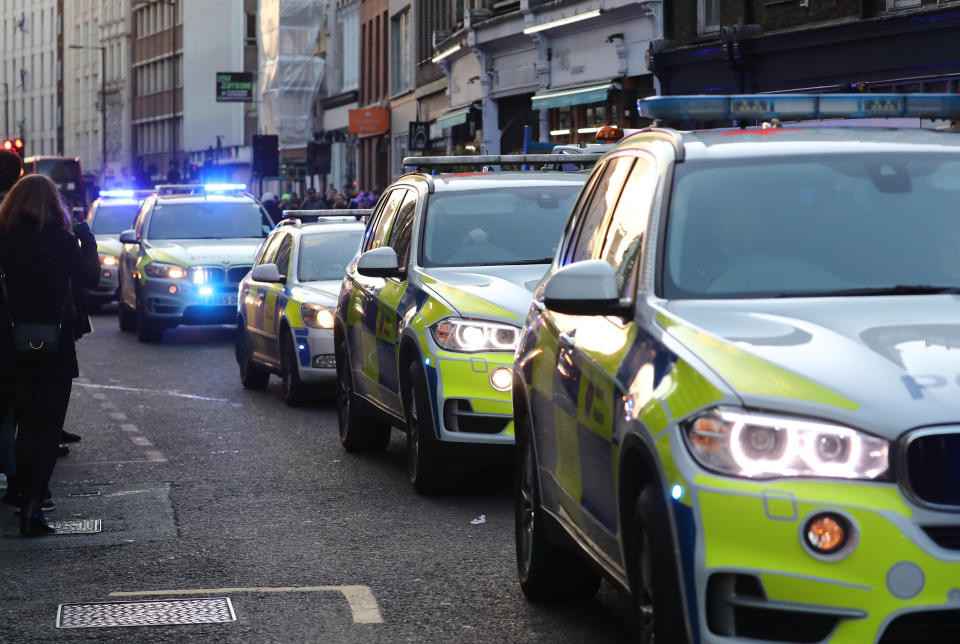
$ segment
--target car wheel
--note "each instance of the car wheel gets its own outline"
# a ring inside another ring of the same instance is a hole
[[[154,319],[146,312],[142,299],[138,294],[136,312],[136,324],[137,338],[140,342],[149,343],[158,342],[162,337],[164,329],[161,323]]]
[[[547,532],[547,516],[542,508],[537,472],[536,460],[532,444],[525,432],[517,431],[517,438],[515,484],[515,534],[517,565],[520,584],[525,596],[532,601],[555,600],[573,598],[586,599],[595,595],[601,580],[600,575],[580,558],[567,552],[551,541]]]
[[[118,314],[118,321],[120,330],[124,332],[132,332],[136,331],[137,325],[137,319],[135,311],[128,307],[121,294],[119,299]]]
[[[297,406],[303,404],[309,396],[309,388],[300,380],[297,356],[293,341],[288,330],[283,333],[281,352],[281,373],[283,385],[283,398],[288,406]]]
[[[250,353],[248,336],[244,325],[241,321],[238,325],[235,348],[236,359],[239,366],[241,383],[245,389],[262,390],[267,386],[270,376],[269,372],[253,362]]]
[[[656,642],[686,642],[686,634],[680,589],[674,553],[670,543],[670,532],[663,527],[669,525],[665,499],[653,485],[646,487],[640,495],[635,505],[632,534],[634,550],[631,580],[631,598],[634,629],[634,641],[640,644],[652,644]]]
[[[391,426],[378,420],[363,416],[357,408],[353,388],[350,360],[345,347],[337,349],[336,367],[337,371],[337,404],[339,431],[341,443],[347,452],[377,451],[385,449],[390,442]]]
[[[442,447],[436,437],[436,426],[433,421],[427,386],[426,375],[418,359],[409,364],[407,385],[405,389],[404,406],[407,423],[407,455],[408,477],[415,491],[420,494],[435,492],[444,487],[447,472],[441,454]]]

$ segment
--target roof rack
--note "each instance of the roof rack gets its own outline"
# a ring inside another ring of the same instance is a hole
[[[156,189],[107,189],[99,190],[98,198],[114,199],[141,200],[148,196],[156,193]]]
[[[316,210],[283,210],[283,218],[276,226],[294,226],[298,228],[304,223],[315,223],[325,219],[330,219],[330,223],[337,223],[337,221],[346,222],[359,221],[362,217],[366,217],[372,214],[373,209],[318,209]]]
[[[582,153],[580,154],[536,154],[440,156],[404,157],[403,166],[412,167],[416,169],[466,166],[483,167],[502,165],[521,165],[530,166],[558,164],[594,164],[603,154]]]

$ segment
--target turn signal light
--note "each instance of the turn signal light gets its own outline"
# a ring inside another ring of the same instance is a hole
[[[832,554],[840,550],[848,542],[850,529],[846,519],[837,514],[829,513],[823,513],[814,516],[808,522],[804,531],[807,542],[810,548],[821,554]]]

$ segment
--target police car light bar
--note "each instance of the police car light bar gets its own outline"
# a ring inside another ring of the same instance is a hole
[[[99,197],[116,198],[120,198],[133,199],[135,194],[134,190],[116,189],[108,189],[99,191]]]
[[[882,118],[901,117],[924,118],[960,118],[960,94],[870,94],[858,93],[854,94],[807,94],[658,96],[636,100],[639,116],[657,119],[691,120],[778,119],[782,121],[799,120],[849,118]]]
[[[218,183],[203,184],[204,191],[213,192],[220,192],[243,191],[247,188],[245,184]]]
[[[594,163],[603,155],[599,154],[521,154],[517,155],[480,155],[405,157],[403,161],[403,166],[418,168],[435,168],[465,166],[483,167],[497,165],[533,165],[556,164],[581,164]]]
[[[158,193],[165,194],[191,193],[200,191],[205,188],[199,184],[158,184],[153,187]]]

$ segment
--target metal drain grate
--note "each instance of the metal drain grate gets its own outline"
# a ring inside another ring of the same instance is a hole
[[[100,533],[102,529],[101,519],[70,519],[72,520],[52,521],[48,522],[50,526],[55,529],[55,535],[82,534],[93,534]]]
[[[120,627],[220,623],[237,621],[230,599],[225,597],[213,598],[124,602],[63,604],[58,607],[56,628],[66,628]]]

